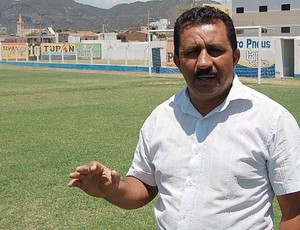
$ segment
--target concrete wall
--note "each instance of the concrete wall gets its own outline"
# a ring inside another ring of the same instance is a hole
[[[258,64],[258,47],[262,46],[261,61],[261,65],[263,68],[262,77],[278,78],[285,77],[300,77],[300,37],[262,37],[260,45],[258,42],[258,37],[244,37],[238,37],[238,46],[241,51],[241,58],[236,69],[238,75],[243,76],[256,77],[258,74],[257,70]],[[42,66],[58,68],[67,68],[98,69],[120,71],[148,71],[149,48],[147,42],[131,43],[122,43],[118,41],[109,42],[103,41],[86,41],[87,45],[95,43],[101,45],[101,59],[108,60],[107,65],[93,64],[82,64],[46,63],[42,63],[37,60],[32,62],[28,62],[28,54],[26,57],[26,44],[0,44],[1,49],[0,58],[4,63],[15,63],[19,65],[25,65]],[[155,42],[151,42],[150,49],[155,48],[160,48],[161,62],[167,62],[167,55],[174,50],[167,47],[167,41],[159,41]],[[109,65],[109,60],[146,60],[143,66],[127,66],[124,61],[124,65],[118,67],[113,65]],[[156,72],[178,72],[178,68],[162,68],[153,70]],[[9,51],[9,56],[5,54]]]
[[[232,9],[233,13],[232,17],[235,26],[260,26],[268,28],[266,35],[269,36],[300,36],[300,0],[236,0],[232,0]],[[281,4],[290,4],[290,10],[284,11],[281,10]],[[265,4],[268,7],[267,12],[259,12],[259,6],[264,6]],[[236,13],[236,7],[244,7],[244,13]],[[290,32],[282,32],[282,28],[283,30],[288,29],[282,27],[289,27]]]
[[[281,5],[284,4],[290,4],[291,6],[291,10],[293,10],[300,9],[300,1],[298,0],[232,0],[232,4],[233,12],[235,12],[236,7],[244,7],[245,13],[252,12],[258,12],[259,6],[267,5],[268,7],[268,11],[281,11]]]
[[[294,51],[295,49],[294,56],[295,62],[294,77],[299,78],[300,78],[300,37],[296,38],[295,40]]]
[[[133,42],[123,43],[118,40],[110,41],[101,41],[97,40],[99,41],[82,41],[82,43],[98,43],[102,45],[102,59],[119,60],[148,60],[148,42]],[[167,42],[165,41],[152,41],[150,47],[151,48],[161,47],[161,61],[165,63],[167,58],[166,54]]]

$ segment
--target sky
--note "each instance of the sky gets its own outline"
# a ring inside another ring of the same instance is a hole
[[[138,0],[75,0],[76,2],[84,4],[90,5],[104,9],[108,9],[114,6],[119,4],[136,2]],[[226,1],[222,0],[218,0],[216,1],[223,2],[231,3],[231,0]],[[145,2],[150,0],[140,0],[138,1]]]
[[[90,5],[101,8],[106,9],[108,9],[114,6],[119,4],[136,2],[138,0],[75,0],[76,2],[84,4]],[[140,0],[138,1],[144,2],[148,1],[146,0]]]

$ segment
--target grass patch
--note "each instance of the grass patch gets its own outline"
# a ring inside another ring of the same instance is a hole
[[[155,224],[153,216],[153,204],[138,210],[126,211],[94,198],[88,196],[76,189],[70,189],[66,185],[69,180],[68,175],[77,165],[86,163],[92,160],[98,160],[117,170],[124,176],[131,163],[132,155],[136,145],[139,130],[145,119],[154,108],[179,90],[186,84],[179,75],[173,76],[155,76],[149,79],[145,73],[126,73],[91,71],[65,70],[4,66],[0,66],[0,136],[0,153],[2,158],[0,165],[2,172],[0,176],[1,189],[0,224],[3,229],[155,229]],[[300,120],[300,81],[296,79],[289,79],[280,84],[263,82],[261,86],[256,85],[254,79],[241,79],[248,85],[266,94],[281,103],[293,113],[299,124]],[[276,223],[280,217],[276,203]]]

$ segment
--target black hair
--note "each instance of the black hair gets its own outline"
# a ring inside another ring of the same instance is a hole
[[[185,12],[176,20],[174,30],[174,54],[178,56],[179,54],[180,36],[184,29],[194,26],[204,24],[213,24],[220,20],[224,23],[227,29],[227,35],[231,45],[233,51],[237,50],[237,40],[235,30],[232,19],[229,15],[222,11],[213,7],[206,6],[204,7],[196,7],[189,10]]]

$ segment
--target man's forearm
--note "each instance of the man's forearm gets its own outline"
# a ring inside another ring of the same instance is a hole
[[[111,194],[104,198],[104,199],[113,204],[119,207],[126,209],[134,209],[139,208],[145,205],[151,201],[156,195],[157,194],[157,190],[155,187],[151,187],[146,185],[139,180],[133,177],[126,177],[124,180],[120,181],[118,189]]]
[[[280,224],[280,230],[300,230],[300,216],[297,216],[293,218],[288,220],[282,220]],[[296,203],[295,205],[297,205]]]

